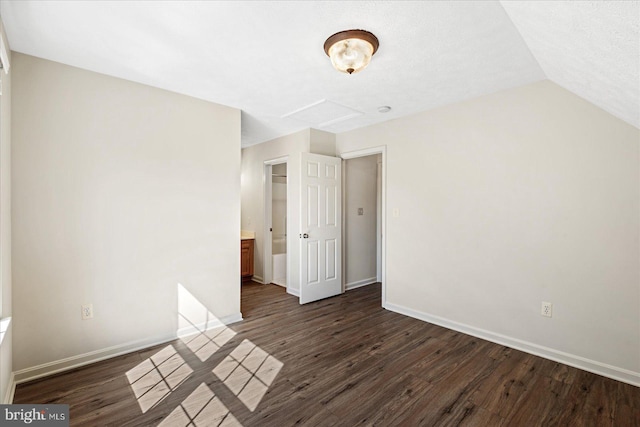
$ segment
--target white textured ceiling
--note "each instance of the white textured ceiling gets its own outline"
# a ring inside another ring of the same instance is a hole
[[[565,3],[474,1],[469,2],[385,1],[196,2],[146,1],[110,2],[2,1],[0,9],[12,50],[236,107],[242,110],[242,142],[244,147],[312,126],[331,132],[340,132],[548,78],[638,127],[638,2],[569,2]],[[322,48],[326,38],[335,32],[358,27],[375,33],[381,44],[368,69],[350,76],[334,71]],[[378,106],[391,105],[390,113],[378,113]]]
[[[502,1],[506,10],[548,78],[634,126],[640,127],[640,3],[632,1],[525,2],[515,1]]]

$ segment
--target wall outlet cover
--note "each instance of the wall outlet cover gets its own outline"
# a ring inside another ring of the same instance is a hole
[[[548,302],[542,302],[541,311],[541,315],[547,317],[552,317],[552,303]]]
[[[85,320],[93,318],[93,308],[92,304],[86,304],[81,306],[81,320]]]

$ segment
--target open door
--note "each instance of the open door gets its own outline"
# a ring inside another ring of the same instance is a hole
[[[309,153],[302,153],[301,170],[301,193],[300,203],[301,207],[300,258],[300,305],[332,296],[342,293],[342,241],[341,206],[342,202],[341,189],[341,159],[332,157]]]

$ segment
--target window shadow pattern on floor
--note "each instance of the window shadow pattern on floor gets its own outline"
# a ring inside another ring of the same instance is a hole
[[[126,375],[133,393],[143,414],[157,407],[169,396],[184,384],[195,370],[202,370],[211,356],[222,349],[237,333],[225,326],[199,301],[182,285],[178,283],[178,329],[177,334],[186,347],[198,360],[185,354],[183,358],[172,344],[167,345],[128,371]],[[219,363],[212,370],[214,381],[218,381],[225,387],[251,412],[255,411],[282,368],[284,364],[248,339],[244,339]],[[222,402],[225,398],[218,395],[203,381],[198,385],[190,383],[183,387],[194,387],[190,394],[177,405],[159,425],[164,426],[243,426],[228,408],[231,402]],[[191,360],[191,366],[185,359]]]
[[[251,412],[255,410],[284,364],[246,338],[219,364],[214,368],[213,372]]]

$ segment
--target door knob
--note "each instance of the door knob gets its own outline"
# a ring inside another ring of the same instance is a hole
[[[302,234],[301,237],[305,239],[309,238],[309,235],[306,233]]]

